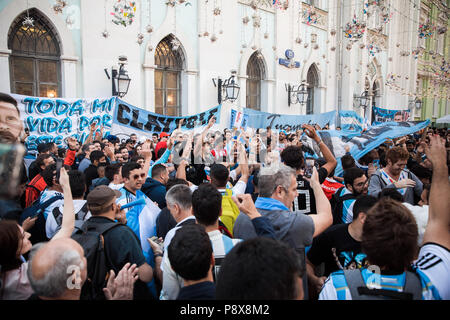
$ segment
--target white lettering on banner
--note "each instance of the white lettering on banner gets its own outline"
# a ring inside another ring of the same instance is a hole
[[[113,118],[112,113],[114,105],[115,97],[107,98],[101,98],[88,100],[84,99],[72,99],[33,97],[11,94],[17,100],[20,116],[24,123],[24,128],[29,130],[30,135],[27,139],[26,146],[28,150],[35,150],[38,144],[48,142],[54,142],[59,146],[64,146],[64,140],[68,137],[73,137],[82,143],[86,140],[89,134],[91,124],[95,123],[99,125],[98,130],[100,130],[100,126],[105,127],[104,135],[107,135],[112,127],[112,122]]]

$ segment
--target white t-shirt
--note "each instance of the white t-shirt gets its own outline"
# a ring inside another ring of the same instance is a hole
[[[438,244],[432,243],[426,243],[421,247],[418,258],[414,263],[415,268],[416,267],[427,276],[438,291],[440,296],[444,300],[450,300],[450,250]]]
[[[428,224],[429,211],[429,207],[428,205],[420,206],[415,206],[405,202],[401,203],[410,210],[414,217],[417,223],[419,236],[418,237],[418,244],[421,245],[423,240],[423,238],[427,224]]]
[[[51,239],[57,232],[59,230],[58,225],[52,211],[48,216],[46,222],[46,233],[48,238]],[[74,214],[80,211],[83,206],[85,205],[86,201],[87,200],[73,200],[74,208]],[[88,212],[85,217],[84,221],[88,220],[91,216],[91,212]],[[62,205],[58,207],[60,212],[63,213],[64,207],[64,205]]]
[[[46,189],[42,192],[40,199],[40,204],[41,204],[54,197],[59,195],[64,196],[63,194],[57,191]],[[55,207],[59,207],[63,205],[64,201],[62,198],[61,200],[57,200],[50,205],[45,209],[44,214],[45,218],[47,219],[49,215],[51,215]]]
[[[110,188],[114,190],[119,190],[123,188],[124,187],[124,183],[120,184],[115,184],[111,182],[108,186]]]
[[[232,191],[233,195],[237,195],[244,194],[246,189],[246,183],[242,181],[238,181],[234,187],[233,186]],[[191,191],[192,192],[194,192],[197,188],[198,190],[198,186],[194,185],[190,187]],[[224,193],[226,189],[218,189],[219,192]]]

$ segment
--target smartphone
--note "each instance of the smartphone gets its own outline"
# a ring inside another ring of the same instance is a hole
[[[151,240],[159,245],[163,246],[161,245],[163,245],[163,240],[159,240],[159,238],[155,236],[154,236],[150,238],[152,239]]]
[[[0,144],[0,199],[10,199],[16,197],[18,192],[18,187],[20,183],[20,174],[23,161],[23,157],[25,153],[25,147],[21,144]]]
[[[62,167],[62,163],[63,163],[62,159],[57,159],[56,164],[56,181],[59,185],[60,171]]]
[[[306,159],[306,166],[304,172],[304,177],[309,178],[311,178],[313,172],[313,168],[315,163],[314,159]]]

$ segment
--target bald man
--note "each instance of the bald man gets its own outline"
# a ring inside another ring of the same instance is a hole
[[[28,300],[80,300],[81,289],[87,277],[87,261],[85,257],[83,248],[74,240],[70,238],[60,238],[54,239],[47,243],[40,243],[34,246],[30,253],[30,260],[27,274],[34,293]],[[132,300],[133,296],[134,284],[138,278],[138,269],[136,264],[127,263],[116,276],[113,270],[111,270],[107,286],[104,290],[105,296],[107,300]]]
[[[28,276],[31,286],[35,293],[29,298],[32,300],[79,300],[82,287],[87,277],[87,262],[84,256],[84,250],[76,241],[69,238],[60,238],[49,242],[41,246],[35,253],[29,263]]]

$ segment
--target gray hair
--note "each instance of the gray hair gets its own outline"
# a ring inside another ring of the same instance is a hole
[[[294,176],[295,178],[295,170],[283,164],[271,165],[273,166],[261,168],[259,175],[258,185],[259,191],[259,196],[262,197],[270,198],[278,186],[282,186],[287,191],[291,185],[291,177]]]
[[[188,186],[179,184],[181,185],[176,185],[172,187],[167,191],[166,196],[166,202],[168,205],[172,205],[172,206],[176,204],[181,208],[184,210],[189,210],[192,206],[192,194],[191,190]]]
[[[57,298],[63,295],[68,288],[68,280],[74,270],[79,268],[80,272],[84,268],[84,264],[82,258],[77,250],[69,250],[61,248],[57,248],[54,252],[56,258],[53,265],[41,279],[36,279],[33,277],[32,266],[32,258],[28,263],[27,275],[34,293],[40,296],[51,298]],[[41,248],[40,246],[37,250],[34,250],[34,254]]]

